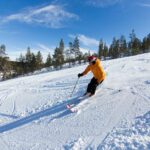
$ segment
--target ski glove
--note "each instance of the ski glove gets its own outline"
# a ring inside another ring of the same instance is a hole
[[[79,78],[84,75],[81,73],[79,73],[78,75],[78,79]]]

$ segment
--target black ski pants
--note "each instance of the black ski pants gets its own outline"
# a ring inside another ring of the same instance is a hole
[[[97,86],[103,82],[103,80],[99,83],[96,81],[98,80],[93,77],[88,85],[87,90],[88,93],[95,94],[95,93]]]

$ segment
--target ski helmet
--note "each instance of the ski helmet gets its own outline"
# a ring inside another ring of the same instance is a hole
[[[88,61],[91,62],[95,61],[96,58],[94,56],[90,56],[89,58],[88,56]]]

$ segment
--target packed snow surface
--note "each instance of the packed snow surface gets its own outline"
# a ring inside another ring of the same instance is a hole
[[[0,83],[0,150],[42,150],[59,149],[63,150],[94,149],[102,150],[121,149],[150,149],[150,53],[140,55],[112,60],[102,61],[101,63],[106,73],[106,78],[102,85],[99,86],[97,90],[96,95],[88,99],[86,103],[75,113],[71,113],[65,106],[66,104],[70,104],[78,100],[79,97],[83,95],[90,80],[93,77],[92,72],[80,78],[73,94],[72,93],[74,87],[77,80],[77,74],[82,72],[88,64],[62,70],[27,76],[5,81]]]

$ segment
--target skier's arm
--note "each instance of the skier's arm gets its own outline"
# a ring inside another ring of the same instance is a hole
[[[87,66],[87,67],[84,72],[78,74],[79,79],[80,77],[86,75],[90,70],[90,66]]]
[[[84,72],[82,74],[83,76],[87,74],[90,70],[90,66],[88,65]]]

